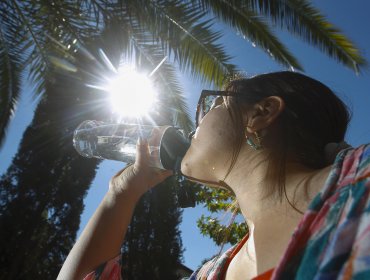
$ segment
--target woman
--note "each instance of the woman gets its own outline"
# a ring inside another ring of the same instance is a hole
[[[230,190],[234,193],[250,232],[239,244],[208,263],[192,275],[190,279],[251,279],[257,277],[264,279],[370,279],[370,146],[366,145],[353,149],[342,144],[349,120],[349,114],[345,105],[322,83],[298,73],[288,72],[277,72],[249,78],[237,78],[227,84],[224,91],[203,91],[198,104],[196,124],[197,128],[189,148],[181,164],[181,172],[191,180]],[[59,275],[59,279],[81,279],[100,264],[117,256],[136,203],[143,193],[172,174],[170,171],[159,171],[147,166],[148,151],[147,142],[143,139],[137,146],[137,161],[111,179],[109,191],[69,255]],[[118,279],[120,272],[119,258],[115,258],[106,264],[100,279]],[[94,280],[94,272],[86,278]],[[347,148],[335,156],[343,147]]]

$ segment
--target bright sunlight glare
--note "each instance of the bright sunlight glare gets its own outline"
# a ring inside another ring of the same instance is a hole
[[[148,76],[137,72],[132,68],[126,66],[119,69],[116,76],[108,81],[108,84],[106,89],[109,93],[113,111],[123,117],[139,117],[144,115],[149,112],[154,105],[156,98],[156,92]]]

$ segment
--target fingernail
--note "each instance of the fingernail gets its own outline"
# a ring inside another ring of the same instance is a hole
[[[137,145],[142,145],[143,141],[142,137],[140,135],[137,141]]]

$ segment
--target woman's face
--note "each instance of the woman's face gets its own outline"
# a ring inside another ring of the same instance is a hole
[[[184,175],[200,181],[216,182],[223,180],[230,166],[232,157],[234,143],[236,138],[234,126],[232,122],[228,111],[223,101],[222,97],[219,97],[212,108],[204,117],[201,121],[192,139],[190,147],[183,159],[181,165],[181,170]]]

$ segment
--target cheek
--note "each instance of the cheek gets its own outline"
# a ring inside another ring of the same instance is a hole
[[[181,165],[181,170],[184,175],[198,179],[208,181],[217,182],[224,179],[224,177],[230,166],[233,152],[233,148],[235,141],[235,133],[230,129],[232,126],[231,122],[225,118],[215,122],[211,122],[207,123],[207,126],[200,127],[198,132],[184,158]]]

